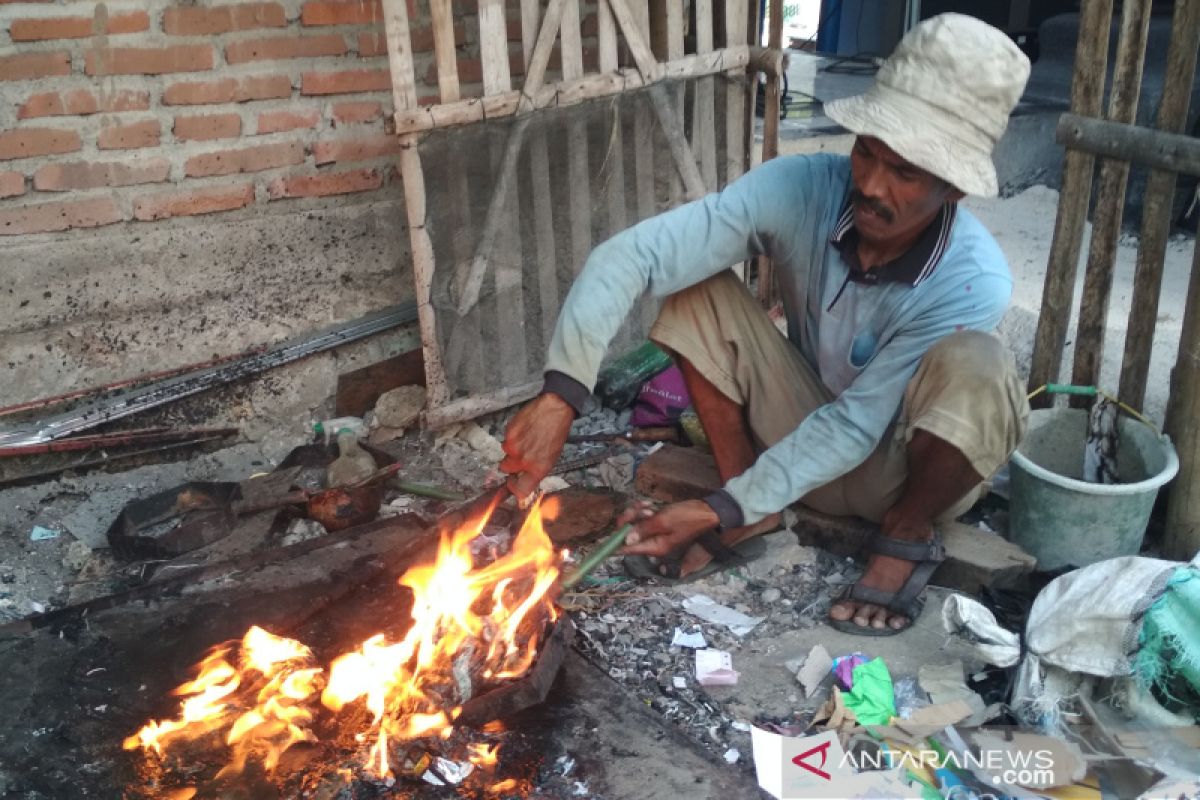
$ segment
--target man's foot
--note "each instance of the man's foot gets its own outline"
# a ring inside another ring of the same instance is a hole
[[[830,619],[841,622],[850,621],[860,627],[881,630],[888,628],[898,631],[907,627],[913,622],[907,615],[896,613],[881,605],[845,598],[833,604],[830,610]],[[898,593],[908,580],[917,566],[917,562],[874,552],[868,560],[867,568],[857,585],[889,593]],[[898,531],[886,535],[914,542],[927,542],[933,540],[934,528],[930,523],[923,531],[905,530],[902,537]]]
[[[720,540],[726,547],[733,548],[740,543],[752,538],[778,529],[781,524],[781,514],[776,513],[753,525],[730,529],[721,533]],[[700,544],[693,544],[689,546],[679,564],[679,578],[684,578],[703,568],[713,559],[713,555]],[[659,564],[659,570],[664,576],[673,571],[671,565]]]
[[[845,599],[834,604],[829,613],[830,618],[839,621],[852,620],[858,626],[879,629],[889,627],[900,631],[912,622],[907,616],[893,613],[881,606]],[[859,583],[867,587],[895,593],[903,586],[915,567],[914,562],[877,554],[869,559],[867,568]]]

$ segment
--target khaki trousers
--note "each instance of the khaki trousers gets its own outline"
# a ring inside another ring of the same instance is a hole
[[[1011,456],[1027,427],[1029,405],[1012,357],[995,335],[965,330],[945,337],[928,351],[906,389],[899,416],[866,461],[838,479],[807,494],[800,502],[818,511],[837,516],[858,516],[878,523],[901,496],[908,475],[907,445],[916,429],[924,430],[958,448],[981,476],[988,477]],[[669,297],[649,335],[653,341],[687,360],[722,393],[745,408],[750,429],[759,448],[767,448],[794,430],[808,415],[834,398],[809,364],[776,327],[734,273],[728,271]],[[977,487],[941,516],[952,519],[969,509],[980,494]]]

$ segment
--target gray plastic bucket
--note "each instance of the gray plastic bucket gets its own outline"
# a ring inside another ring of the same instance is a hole
[[[1106,485],[1082,481],[1088,414],[1084,409],[1054,408],[1031,411],[1029,431],[1010,461],[1010,535],[1013,541],[1037,558],[1039,570],[1047,571],[1066,566],[1083,566],[1114,557],[1138,554],[1158,489],[1177,474],[1178,459],[1169,439],[1137,420],[1121,416],[1118,425],[1118,472],[1121,483]]]

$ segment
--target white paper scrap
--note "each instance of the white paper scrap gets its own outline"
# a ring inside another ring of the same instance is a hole
[[[738,637],[746,635],[765,619],[760,617],[751,617],[733,609],[718,603],[706,595],[698,594],[685,599],[682,604],[685,611],[708,622],[725,626]]]
[[[709,648],[695,651],[697,681],[703,686],[729,686],[736,685],[739,674],[733,669],[731,656],[729,652]]]
[[[671,644],[675,646],[685,647],[695,649],[702,649],[707,647],[707,643],[702,632],[698,629],[692,632],[684,633],[678,626],[674,630],[674,635]]]
[[[680,676],[674,676],[673,679],[673,684],[675,689],[683,689],[687,688],[687,683],[685,678]]]
[[[54,539],[60,535],[59,531],[38,525],[31,530],[30,539],[33,541],[42,541]]]
[[[724,754],[724,758],[728,764],[735,764],[740,758],[740,752],[735,748],[729,748]]]

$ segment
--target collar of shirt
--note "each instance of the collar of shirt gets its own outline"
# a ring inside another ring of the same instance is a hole
[[[841,213],[830,237],[830,243],[838,249],[849,268],[848,280],[866,284],[876,284],[882,282],[901,282],[916,287],[933,273],[948,247],[957,209],[957,204],[945,203],[938,215],[922,233],[912,248],[896,259],[872,269],[864,270],[861,266],[857,255],[858,233],[853,221],[853,206],[848,195]]]

